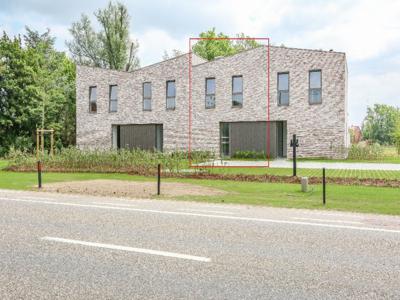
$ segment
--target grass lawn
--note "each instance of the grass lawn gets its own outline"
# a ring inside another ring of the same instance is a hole
[[[304,161],[325,162],[337,162],[358,163],[393,163],[400,164],[400,156],[397,152],[396,148],[395,147],[387,146],[383,146],[384,150],[383,151],[383,156],[381,159],[375,160],[366,160],[344,159],[338,159],[316,158],[298,158],[298,161]]]
[[[322,204],[321,186],[311,186],[309,193],[302,193],[298,184],[261,183],[213,180],[175,179],[166,179],[166,181],[175,182],[184,182],[222,189],[232,193],[228,195],[210,196],[194,196],[173,198],[179,200],[191,200],[209,202],[218,202],[296,208],[323,209],[374,213],[400,215],[400,189],[392,188],[359,187],[331,185],[327,186],[327,204],[324,208]],[[144,181],[155,181],[155,178],[122,174],[76,173],[43,173],[43,184],[54,182],[78,180],[103,179],[114,179]],[[0,171],[0,188],[25,190],[32,189],[37,183],[37,173],[25,173]]]
[[[400,171],[371,170],[363,170],[331,169],[327,168],[326,173],[327,177],[354,178],[368,178],[385,179],[389,179],[400,180]],[[211,173],[222,174],[266,174],[284,176],[292,176],[292,172],[293,172],[291,168],[216,168],[212,169],[209,169]],[[302,177],[322,177],[322,169],[305,169],[297,168],[297,176]]]

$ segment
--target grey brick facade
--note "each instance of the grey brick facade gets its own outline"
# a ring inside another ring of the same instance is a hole
[[[163,124],[163,143],[165,151],[180,150],[187,150],[189,137],[189,55],[185,54],[170,60],[139,69],[131,73],[81,66],[77,66],[77,145],[81,148],[110,148],[112,144],[112,125],[133,124]],[[286,121],[287,135],[285,151],[289,157],[292,153],[289,145],[292,134],[297,134],[300,144],[297,155],[305,157],[342,157],[344,154],[337,150],[348,146],[347,119],[347,67],[345,53],[300,49],[281,47],[270,47],[270,121]],[[267,101],[267,64],[268,52],[265,46],[208,62],[192,55],[192,149],[197,150],[210,150],[220,153],[220,122],[257,121],[266,121],[268,108]],[[321,70],[322,78],[322,104],[309,104],[309,70]],[[289,72],[289,92],[290,102],[288,106],[277,106],[277,76],[278,72]],[[243,75],[243,107],[232,107],[232,77],[236,75]],[[208,76],[216,79],[215,108],[205,109],[205,80]],[[166,80],[176,80],[176,110],[166,110]],[[142,86],[143,82],[152,82],[152,111],[143,111]],[[118,112],[109,112],[109,85],[118,84]],[[89,113],[89,86],[97,86],[97,113]]]

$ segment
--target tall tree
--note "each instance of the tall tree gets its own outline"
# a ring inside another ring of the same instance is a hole
[[[226,35],[221,32],[217,34],[215,27],[207,31],[200,33],[198,37],[204,38],[203,40],[199,40],[193,47],[193,52],[197,55],[207,60],[212,60],[220,56],[229,56],[248,49],[255,48],[262,45],[255,40],[248,39],[238,40],[229,40],[227,35]],[[243,33],[241,33],[236,35],[237,38],[250,38]]]
[[[4,32],[0,40],[0,55],[2,66],[0,76],[0,155],[6,154],[11,146],[16,146],[20,148],[31,148],[33,144],[31,137],[32,132],[31,128],[35,128],[39,119],[33,108],[38,105],[39,101],[38,95],[35,87],[33,83],[35,80],[35,75],[31,60],[27,53],[22,47],[22,42],[20,36],[11,38]]]
[[[140,64],[137,55],[139,45],[137,41],[131,41],[129,34],[129,22],[130,18],[126,7],[122,4],[118,2],[114,4],[111,1],[106,8],[97,10],[94,14],[101,28],[98,33],[94,30],[88,17],[83,13],[79,22],[73,22],[70,32],[73,38],[71,41],[67,41],[66,44],[75,62],[80,64],[98,67],[102,67],[119,70],[131,71],[139,67]]]
[[[367,115],[364,120],[362,130],[364,139],[368,140],[382,144],[393,144],[393,134],[396,122],[396,120],[399,116],[400,112],[399,108],[383,104],[376,104],[372,107],[367,107]]]
[[[54,49],[54,39],[50,34],[49,30],[42,34],[27,27],[23,40],[19,37],[9,38],[5,32],[0,40],[0,54],[2,67],[0,72],[0,155],[5,153],[12,147],[31,150],[35,142],[35,130],[42,127],[55,129],[56,135],[56,145],[61,146],[73,144],[75,140],[75,65],[63,52],[59,52]]]

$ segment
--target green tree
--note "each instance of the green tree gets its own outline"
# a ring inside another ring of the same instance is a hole
[[[199,37],[204,38],[204,40],[200,40],[194,45],[192,49],[195,54],[207,60],[212,60],[220,56],[229,56],[248,49],[255,48],[261,46],[257,41],[253,40],[237,40],[233,41],[225,38],[229,37],[221,32],[216,34],[215,27],[207,31],[200,33]],[[236,37],[241,38],[249,38],[244,33],[236,34]]]
[[[5,154],[12,147],[20,148],[29,150],[33,148],[35,141],[35,133],[37,127],[54,128],[56,132],[56,144],[65,146],[74,143],[75,139],[75,65],[63,52],[59,52],[54,49],[54,38],[50,36],[50,30],[42,34],[27,27],[23,40],[19,37],[10,38],[5,32],[0,40],[0,59],[1,63],[0,74],[0,155]]]
[[[364,120],[362,130],[364,139],[369,140],[373,142],[377,142],[381,144],[390,144],[390,145],[394,143],[393,134],[397,118],[398,118],[400,114],[400,110],[397,108],[389,105],[381,104],[376,104],[372,107],[367,107],[367,115]]]
[[[392,135],[393,135],[394,144],[395,144],[397,151],[397,152],[400,156],[400,116],[398,116],[396,121],[394,130]]]
[[[22,42],[20,37],[11,38],[4,32],[0,40],[0,57],[2,64],[0,76],[0,155],[5,154],[11,146],[23,144],[29,148],[32,144],[32,139],[29,139],[32,133],[31,128],[35,128],[36,123],[39,119],[37,114],[35,114],[34,107],[38,105],[39,101],[37,91],[33,83],[35,79],[35,75],[32,63],[27,53],[22,47]],[[28,140],[22,141],[27,138],[31,143],[29,146]]]
[[[98,33],[94,30],[88,17],[83,13],[79,22],[73,22],[70,32],[73,38],[71,41],[67,41],[66,44],[75,62],[79,64],[120,70],[131,71],[139,67],[140,64],[137,55],[137,51],[139,46],[137,41],[131,41],[129,34],[129,15],[126,7],[122,4],[117,2],[115,5],[111,1],[106,8],[97,10],[94,14],[101,28]]]

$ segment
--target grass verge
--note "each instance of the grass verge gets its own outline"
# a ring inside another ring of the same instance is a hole
[[[398,188],[328,185],[327,190],[327,206],[322,206],[321,186],[311,186],[309,193],[302,193],[298,184],[243,182],[219,180],[172,179],[163,179],[170,182],[185,182],[225,190],[231,194],[214,196],[187,196],[175,197],[174,199],[206,202],[243,204],[293,208],[321,209],[397,215],[400,215],[400,192]],[[46,183],[78,180],[111,179],[143,181],[155,181],[154,177],[135,176],[124,174],[78,173],[43,173],[44,186]],[[0,171],[0,188],[8,189],[27,190],[32,189],[37,183],[37,173]]]

